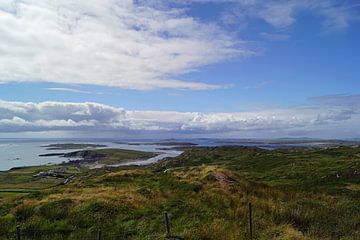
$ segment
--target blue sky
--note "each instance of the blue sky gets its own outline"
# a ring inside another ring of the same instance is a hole
[[[80,0],[75,1],[67,0],[60,7],[50,1],[9,1],[0,4],[0,26],[3,30],[0,39],[0,101],[0,136],[14,136],[23,132],[39,133],[43,135],[50,131],[85,132],[91,130],[89,122],[95,127],[102,126],[104,132],[115,130],[122,133],[138,131],[142,134],[179,135],[241,137],[281,137],[286,136],[303,137],[348,138],[360,136],[359,124],[360,76],[359,58],[360,54],[360,4],[356,1],[302,1],[298,0],[280,1],[243,0],[135,1],[92,1],[88,4]],[[79,107],[92,108],[87,103],[95,103],[113,111],[125,111],[125,117],[108,119],[100,114],[89,114],[82,120],[74,118],[74,112],[62,109],[65,115],[51,116],[38,110],[49,102],[63,106],[72,103],[79,103]],[[46,119],[53,121],[55,125],[43,126],[39,123]],[[13,110],[14,106],[28,113],[22,115]],[[30,101],[38,111],[26,109]],[[322,100],[332,98],[332,104],[324,104]],[[182,115],[176,120],[169,111]],[[109,12],[116,14],[109,17]]]

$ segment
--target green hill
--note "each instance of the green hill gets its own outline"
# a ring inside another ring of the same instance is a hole
[[[169,212],[171,232],[174,239],[212,239],[216,240],[249,239],[248,220],[248,203],[251,202],[253,207],[253,231],[254,239],[317,239],[360,239],[360,204],[359,200],[360,180],[360,148],[343,147],[328,149],[278,150],[270,151],[249,147],[219,147],[217,148],[191,148],[177,158],[169,159],[148,167],[133,167],[90,170],[81,168],[75,180],[69,184],[30,193],[9,196],[2,195],[0,207],[0,239],[14,236],[16,224],[20,225],[23,236],[32,239],[95,239],[98,229],[102,230],[102,239],[165,239],[165,230],[163,220],[163,212]]]

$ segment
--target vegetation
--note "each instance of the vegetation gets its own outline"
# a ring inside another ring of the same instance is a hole
[[[202,164],[213,165],[221,165],[233,170],[245,173],[249,179],[262,182],[272,186],[289,187],[306,191],[324,191],[335,195],[340,194],[360,198],[360,192],[352,190],[358,188],[360,181],[360,147],[343,147],[321,149],[317,148],[273,150],[272,151],[261,149],[254,147],[225,147],[203,148],[194,148],[187,151],[179,157],[168,160],[160,165],[165,168],[172,167],[202,165]]]
[[[90,164],[113,165],[118,164],[123,162],[132,161],[150,158],[159,154],[157,153],[140,151],[123,149],[99,149],[97,150],[83,150],[66,153],[55,153],[43,154],[39,155],[40,157],[45,156],[59,156],[64,157],[69,159],[76,158],[76,160],[71,160],[66,163],[66,165],[79,166],[86,164],[88,165]]]
[[[94,148],[106,147],[106,145],[98,144],[82,144],[68,143],[65,143],[61,144],[51,144],[43,146],[44,148],[45,146],[46,150],[60,150],[77,149]]]
[[[64,179],[74,176],[81,177],[87,172],[87,169],[80,164],[75,164],[72,166],[71,162],[63,165],[46,165],[42,166],[20,167],[14,168],[8,171],[0,172],[0,198],[2,193],[7,193],[3,195],[16,195],[16,193],[26,193],[43,190],[55,187],[64,182]],[[93,158],[100,164],[113,164],[120,163],[124,161],[147,158],[155,156],[156,154],[149,152],[137,151],[121,149],[103,149],[99,150],[92,150],[80,151],[69,153],[69,157],[84,157],[83,152],[89,152],[88,156]],[[53,176],[39,177],[34,177],[37,173],[52,171],[62,170],[62,172]],[[74,162],[81,163],[82,159]],[[102,156],[98,158],[95,156]]]
[[[61,169],[63,167],[54,165],[55,166],[36,166],[30,167],[14,168],[8,171],[0,172],[0,193],[5,192],[32,192],[36,190],[41,190],[49,188],[57,185],[61,183],[63,179],[71,175],[80,173],[78,168],[71,167],[67,167],[66,173],[62,174],[62,176],[55,177],[39,178],[35,178],[32,176],[40,172],[45,172],[51,170]]]
[[[16,225],[21,224],[23,235],[31,239],[95,239],[97,229],[102,229],[103,239],[164,239],[163,211],[169,212],[171,231],[175,239],[222,239],[226,240],[239,239],[248,239],[248,202],[253,204],[254,239],[293,239],[338,239],[347,240],[360,239],[360,208],[359,197],[360,175],[360,148],[343,147],[328,149],[278,150],[270,151],[248,147],[220,147],[218,148],[195,148],[185,151],[181,156],[147,167],[134,167],[94,169],[81,169],[74,181],[68,184],[16,196],[1,196],[0,213],[0,240],[14,235]]]
[[[101,150],[96,150],[96,153],[105,155],[105,157],[99,160],[99,163],[108,165],[122,163],[120,162],[125,162],[131,160],[137,160],[150,158],[155,156],[159,154],[155,153],[139,151],[122,149],[121,149],[99,149]]]

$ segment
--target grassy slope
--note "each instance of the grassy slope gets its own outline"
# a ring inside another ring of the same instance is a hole
[[[53,169],[59,169],[64,168],[60,165],[55,165],[51,166],[45,165],[43,166],[36,166],[15,168],[8,171],[0,172],[0,194],[6,192],[20,193],[27,192],[32,192],[37,190],[41,190],[55,186],[62,182],[65,178],[75,174],[75,175],[79,175],[82,171],[87,170],[71,166],[64,166],[68,169],[62,178],[51,177],[43,178],[32,178],[33,175],[42,171],[46,172],[47,171]],[[99,160],[99,163],[104,164],[114,164],[129,160],[148,158],[155,156],[156,154],[148,152],[127,150],[123,149],[104,149],[100,150],[91,150],[100,154],[104,154],[107,156],[104,158]]]
[[[238,171],[245,172],[251,180],[260,181],[268,184],[272,186],[291,187],[308,191],[325,191],[329,193],[338,194],[342,193],[348,195],[360,198],[359,192],[349,190],[348,186],[353,186],[354,189],[359,183],[360,173],[360,148],[344,147],[328,149],[313,149],[283,150],[269,151],[256,148],[242,147],[223,147],[221,148],[215,148],[193,149],[172,160],[161,164],[166,167],[179,166],[188,166],[205,164],[218,165],[224,165],[229,168]]]
[[[130,160],[139,159],[145,159],[153,157],[157,155],[156,153],[147,152],[131,150],[121,149],[103,149],[99,150],[96,150],[97,153],[104,154],[106,155],[106,157],[100,160],[99,163],[104,164],[115,164],[126,161]]]
[[[254,148],[227,148],[196,149],[188,151],[179,157],[147,168],[132,168],[113,170],[91,170],[80,174],[74,183],[54,189],[45,190],[40,193],[16,197],[9,201],[4,200],[0,206],[1,237],[14,233],[15,222],[21,223],[25,234],[41,240],[40,234],[47,233],[47,239],[79,239],[83,236],[94,236],[98,228],[103,229],[105,240],[108,235],[116,235],[120,239],[164,239],[162,216],[163,211],[169,211],[173,234],[188,239],[244,239],[248,237],[247,224],[247,205],[250,200],[254,207],[254,221],[255,239],[360,239],[360,206],[356,187],[351,190],[347,187],[360,185],[359,177],[347,174],[359,169],[359,148],[341,148],[332,150],[266,151]],[[164,167],[170,169],[165,172],[157,171]],[[336,178],[336,173],[340,174],[340,178]]]
[[[31,167],[15,168],[9,171],[0,172],[0,192],[10,191],[17,192],[23,191],[23,192],[35,190],[40,189],[44,189],[58,184],[64,180],[63,178],[58,178],[50,177],[45,179],[39,178],[33,178],[32,176],[37,173],[43,171],[47,171],[52,169],[56,169],[63,168],[60,166],[33,166]],[[67,166],[68,170],[64,177],[67,177],[73,174],[79,173],[79,169],[72,167],[68,167]]]

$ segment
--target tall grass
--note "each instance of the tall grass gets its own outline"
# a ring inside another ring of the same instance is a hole
[[[249,239],[248,223],[248,202],[252,203],[253,211],[254,239],[282,239],[286,240],[309,239],[319,240],[338,239],[360,239],[360,204],[355,194],[337,189],[347,182],[336,185],[332,189],[327,185],[323,189],[317,178],[303,180],[302,176],[316,176],[302,172],[304,166],[318,159],[323,162],[332,160],[324,160],[326,153],[318,150],[310,150],[302,152],[287,152],[283,151],[271,152],[254,149],[225,148],[219,149],[192,150],[177,158],[149,168],[121,169],[111,171],[97,170],[88,172],[70,185],[44,191],[41,195],[21,196],[1,210],[0,225],[0,239],[15,235],[15,226],[20,223],[24,236],[33,239],[94,239],[98,230],[102,229],[104,240],[114,236],[118,239],[164,239],[165,233],[163,218],[163,211],[169,212],[171,231],[179,239],[218,240]],[[288,166],[291,157],[297,163],[307,155],[308,161],[296,169],[299,183],[293,184],[291,178],[285,178],[281,181],[274,181],[269,171],[279,177],[283,164]],[[338,170],[357,167],[356,155],[347,153],[342,155],[343,148],[336,153],[332,152],[328,155],[339,157],[346,156],[349,161],[337,163]],[[330,174],[336,168],[329,163],[329,168],[324,167],[318,170],[319,177]],[[269,161],[278,158],[275,163],[268,163],[268,171],[259,166],[257,162]],[[158,170],[164,166],[168,169],[165,173]],[[264,171],[264,177],[259,176],[260,171]],[[351,183],[356,184],[356,180],[350,179]],[[314,185],[308,186],[312,180]],[[312,154],[318,157],[311,158]]]

